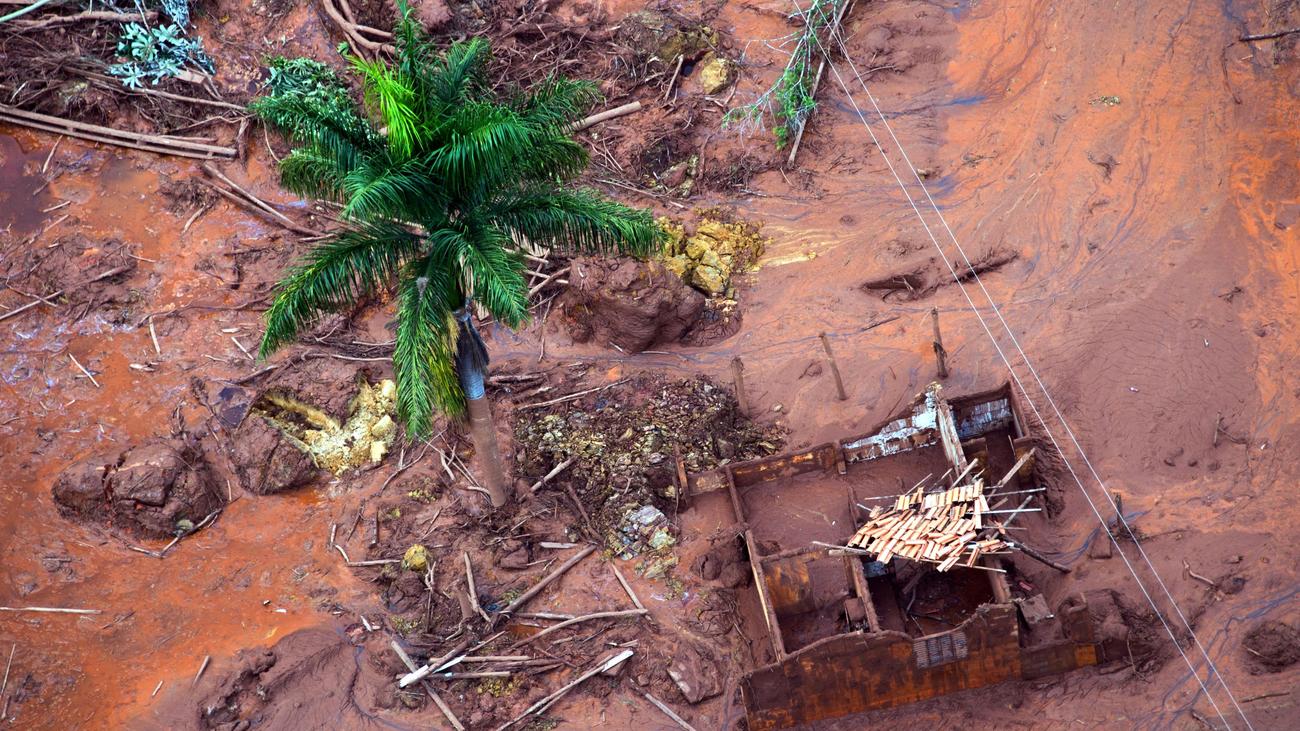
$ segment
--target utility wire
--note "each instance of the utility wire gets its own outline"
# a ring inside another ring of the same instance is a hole
[[[828,64],[840,87],[846,95],[877,148],[881,153],[892,175],[907,199],[918,219],[958,285],[973,312],[979,321],[1022,394],[1040,422],[1056,450],[1060,453],[1067,468],[1077,484],[1095,516],[1114,544],[1124,562],[1126,567],[1137,583],[1140,589],[1160,620],[1182,658],[1192,672],[1193,676],[1220,718],[1230,730],[1231,726],[1197,672],[1195,667],[1179,643],[1176,636],[1133,566],[1114,537],[1106,527],[1106,523],[1097,506],[1068,460],[1028,392],[984,318],[957,273],[955,268],[935,236],[909,191],[899,175],[895,166],[888,156],[871,126],[867,121],[861,109],[834,64]],[[1125,521],[1121,520],[1145,561],[1162,588],[1206,660],[1213,675],[1218,675],[1220,683],[1228,694],[1248,728],[1254,729],[1241,709],[1223,677],[1193,631],[1162,580]],[[947,223],[943,218],[916,170],[907,157],[905,151],[879,107],[869,89],[849,57],[842,39],[836,31],[834,34],[841,50],[853,69],[859,82],[868,95],[878,115],[889,131],[892,139],[920,184],[931,204],[939,215],[953,240],[961,251],[960,246]],[[1050,397],[1045,386],[1030,365],[1030,369],[1044,394],[1052,405],[1057,416],[1066,429],[1077,449],[1082,456],[1105,493],[1105,485],[1087,460],[1084,452]],[[980,281],[980,286],[1006,329],[1010,334],[1010,329],[991,296]],[[1013,341],[1019,353],[1028,366],[1030,361],[1012,334]],[[978,282],[978,275],[962,249],[962,255]],[[814,36],[816,42],[823,55],[829,59],[829,55],[819,39]],[[792,0],[797,14],[804,14],[797,4]],[[1115,506],[1107,493],[1106,498]]]
[[[1102,489],[1102,493],[1111,509],[1118,515],[1120,510],[1103,480],[1087,455],[1001,311],[928,190],[919,174],[848,53],[842,39],[837,36],[839,47],[849,65],[929,202],[961,256],[971,274],[1017,351],[1092,477]],[[1252,731],[1253,727],[1228,686],[1224,677],[1191,627],[1189,622],[1128,523],[1122,519],[1119,521],[1179,618],[1246,725]],[[1035,407],[1035,415],[1043,421]],[[1065,456],[1057,445],[1057,451]],[[1076,475],[1075,480],[1083,487]]]

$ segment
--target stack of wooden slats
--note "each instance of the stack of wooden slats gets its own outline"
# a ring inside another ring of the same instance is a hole
[[[871,510],[867,521],[849,542],[848,546],[876,553],[878,562],[887,563],[894,555],[912,560],[937,564],[939,571],[945,572],[959,563],[974,567],[981,555],[1005,549],[1007,544],[995,537],[980,536],[986,527],[985,518],[990,509],[984,494],[983,480],[976,478],[972,482],[937,492],[925,493],[920,486],[914,491],[898,497],[891,508],[877,507]]]

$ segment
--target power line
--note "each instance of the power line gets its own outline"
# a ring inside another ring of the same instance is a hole
[[[1120,511],[1103,480],[1087,455],[1002,313],[934,200],[870,91],[848,54],[842,39],[837,36],[837,41],[857,79],[915,177],[926,197],[966,264],[969,270],[1041,391],[1074,447],[1101,489],[1103,496],[1117,515]],[[1119,522],[1132,540],[1138,552],[1201,653],[1247,727],[1253,731],[1253,727],[1228,686],[1224,677],[1191,627],[1189,622],[1128,523],[1121,518]],[[1056,444],[1053,437],[1053,443],[1064,460],[1065,455]],[[1035,415],[1043,421],[1035,406]],[[1075,474],[1075,481],[1082,484]]]
[[[944,251],[898,173],[896,168],[885,152],[880,142],[839,72],[833,64],[829,64],[838,83],[848,98],[860,120],[866,128],[874,143],[881,153],[891,173],[910,204],[919,221],[939,253],[970,306],[1008,370],[1016,384],[1045,430],[1054,447],[1061,456],[1067,468],[1103,529],[1106,529],[1106,523],[1095,503],[1070,463],[1024,385],[970,295],[947,255]],[[1114,537],[1106,530],[1108,537],[1112,540],[1126,567],[1137,583],[1140,589],[1173,642],[1180,655],[1191,671],[1198,684],[1225,725],[1231,727],[1206,685],[1201,679],[1190,659],[1179,643],[1172,629],[1162,614],[1133,566]],[[877,113],[888,129],[893,140],[924,191],[932,206],[960,251],[972,273],[978,282],[978,274],[965,254],[929,193],[902,146],[879,107],[869,89],[853,64],[842,41],[836,30],[832,30],[841,49],[853,69],[859,82],[870,98]],[[1167,597],[1197,645],[1208,664],[1212,675],[1218,675],[1220,683],[1228,694],[1237,710],[1248,727],[1253,730],[1249,720],[1241,709],[1223,677],[1193,631],[1162,580],[1125,521],[1121,519],[1146,563],[1164,590]],[[1012,338],[1018,352],[1029,367],[1042,391],[1052,405],[1054,411],[1069,435],[1077,450],[1084,459],[1093,475],[1105,492],[1105,486],[1086,456],[1051,397],[1041,379],[1030,363],[1027,356],[1012,332]],[[987,290],[980,281],[980,286],[1007,331],[1011,333],[1010,329]],[[823,55],[830,58],[818,37],[814,34],[814,38]],[[807,15],[799,7],[796,2],[792,0],[797,14]],[[1115,506],[1107,493],[1106,498]]]

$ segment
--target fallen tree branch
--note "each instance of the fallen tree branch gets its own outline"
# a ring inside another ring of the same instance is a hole
[[[503,731],[529,716],[534,714],[543,712],[574,688],[596,675],[616,667],[634,655],[633,650],[625,650],[603,662],[598,663],[573,681],[551,694],[542,698],[530,706],[520,715],[500,726],[496,731]]]
[[[542,487],[564,470],[570,466],[575,460],[575,458],[570,457],[559,464],[538,480],[531,486],[530,491],[535,493]]]
[[[432,673],[450,664],[449,662],[466,651],[470,646],[470,639],[465,639],[456,645],[451,651],[402,677],[398,682],[399,688],[404,688],[423,679]]]
[[[1285,30],[1259,34],[1244,35],[1238,39],[1242,42],[1250,42],[1274,39],[1293,34],[1300,33],[1300,28],[1294,28]]]
[[[673,711],[665,704],[647,692],[637,689],[642,696],[686,731],[696,731],[693,726],[686,721]]]
[[[70,136],[111,145],[152,152],[201,159],[227,158],[232,159],[237,158],[237,149],[200,143],[163,135],[142,134],[78,122],[19,109],[6,105],[0,105],[0,121],[42,131]]]
[[[617,386],[630,380],[630,378],[625,378],[614,382],[597,387],[573,393],[551,400],[519,406],[517,409],[522,410],[540,408],[565,402],[574,400],[588,394],[596,392]]]
[[[630,103],[588,116],[588,117],[578,122],[571,128],[570,133],[576,133],[587,129],[599,123],[639,111],[643,107],[639,101],[635,101]]]
[[[616,565],[611,561],[609,565],[616,577],[635,606],[639,609],[644,610],[646,609],[632,588]]]
[[[151,96],[188,103],[228,109],[247,115],[248,111],[246,107],[228,102],[187,96],[149,88],[128,88],[119,83],[114,83],[112,78],[86,71],[78,71],[82,76],[95,82],[100,86],[122,91],[129,94]]]
[[[61,289],[43,296],[39,296],[31,302],[16,308],[0,315],[0,322],[26,311],[40,304],[49,304],[48,300],[50,300],[63,294],[65,290]],[[127,271],[131,268],[124,266],[111,269],[78,286],[85,286]]]
[[[205,163],[200,167],[205,173],[223,182],[245,199],[250,204],[272,217],[278,222],[290,230],[308,236],[321,236],[322,232],[299,225],[241,186],[232,181],[232,180],[210,164]],[[220,193],[221,189],[216,186],[211,186]]]
[[[1071,569],[1050,559],[1035,549],[1018,542],[1012,544],[1010,535],[999,529],[998,533],[1007,541],[1008,546],[1019,550],[1028,556],[1054,569],[1063,573],[1071,573]]]
[[[93,609],[51,607],[6,607],[0,606],[0,611],[15,612],[57,613],[80,614],[101,614],[103,610]]]
[[[584,558],[596,550],[596,546],[590,545],[572,556],[556,569],[513,601],[506,607],[497,613],[497,617],[509,615],[524,605],[544,589],[548,585],[561,576]]]
[[[465,727],[427,680],[422,680],[421,684],[430,698],[457,731],[465,731]],[[417,666],[410,657],[394,639],[390,644],[405,666],[412,672],[417,671]]]
[[[642,608],[638,609],[598,612],[580,616],[560,622],[526,638],[520,640],[510,646],[506,651],[512,651],[554,632],[576,624],[598,619],[612,619],[646,615],[649,611]]]
[[[802,139],[811,115],[804,115],[800,122],[792,144],[790,153],[787,159],[787,166],[793,165],[800,148]],[[809,95],[810,99],[815,97],[823,77],[825,69],[829,61],[828,55],[824,54],[821,59]],[[843,18],[852,4],[852,0],[847,0],[840,7],[830,27],[830,34],[833,38],[837,33]]]
[[[157,13],[153,11],[147,11],[143,17],[138,13],[121,13],[109,11],[85,11],[69,15],[57,15],[37,20],[17,21],[13,24],[24,31],[37,30],[44,28],[75,23],[81,21],[93,21],[98,20],[123,23],[150,21],[156,20]]]

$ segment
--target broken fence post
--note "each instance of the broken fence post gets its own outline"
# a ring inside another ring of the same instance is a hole
[[[933,348],[935,353],[937,364],[937,370],[939,379],[946,379],[949,374],[946,360],[947,358],[947,353],[942,343],[939,321],[939,314],[937,308],[932,308],[931,313],[933,325]]]
[[[738,355],[731,360],[731,368],[733,375],[735,392],[739,409],[743,415],[749,416],[749,407],[744,382],[743,371],[744,367],[741,359]]]
[[[838,366],[830,345],[829,340],[825,332],[821,332],[819,336],[828,359],[831,370],[835,383],[839,401],[847,400],[847,396]]]

